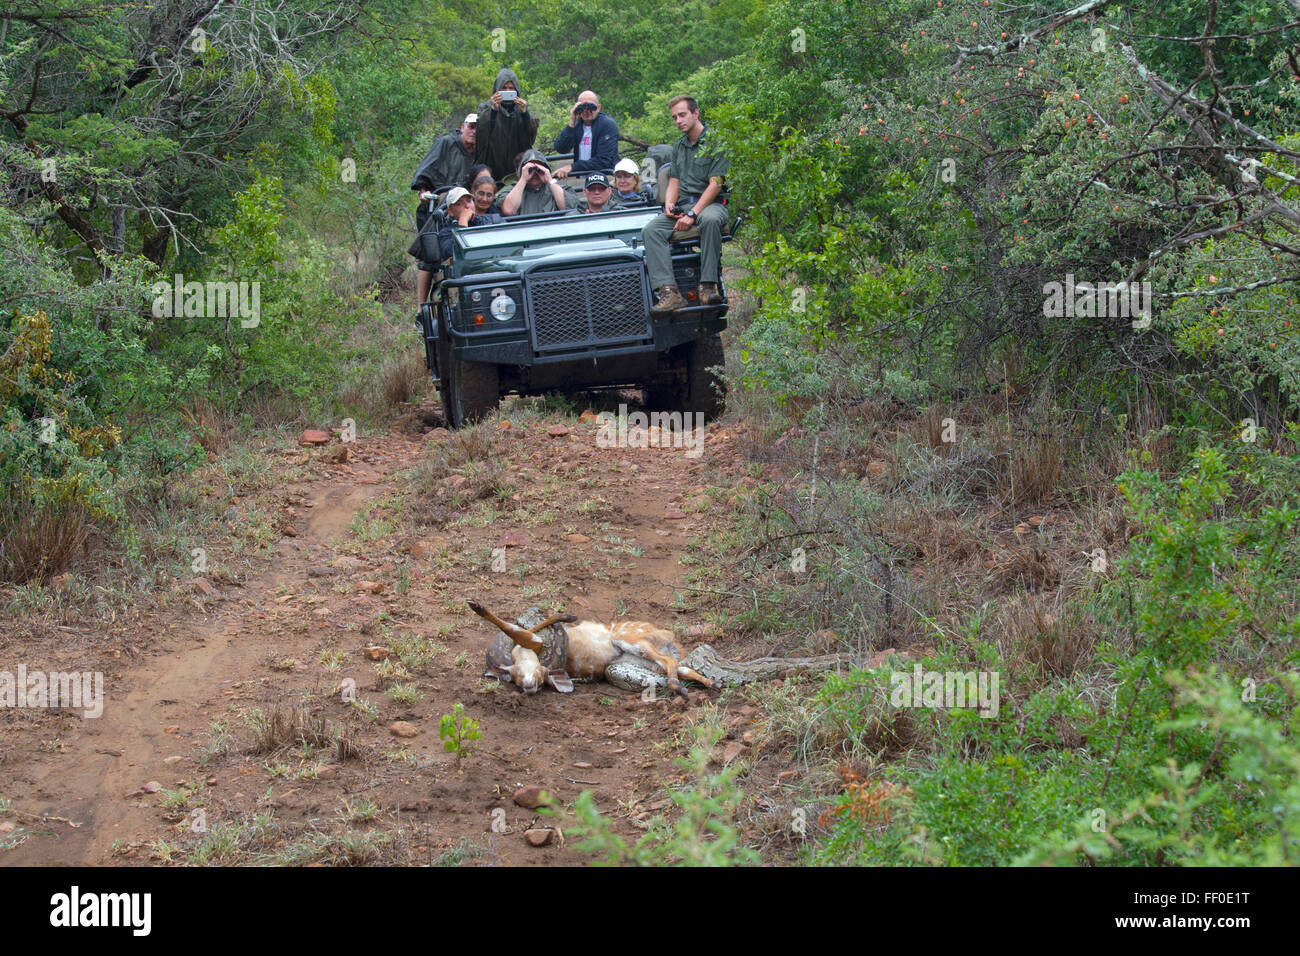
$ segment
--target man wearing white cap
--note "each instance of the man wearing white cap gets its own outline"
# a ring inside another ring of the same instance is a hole
[[[471,172],[477,132],[477,113],[469,113],[458,130],[438,138],[419,165],[411,183],[411,190],[419,190],[421,201],[416,213],[417,232],[423,232],[433,209],[436,205],[435,191],[449,185],[463,183]],[[428,293],[437,264],[421,260],[417,281],[417,304],[423,302]],[[418,240],[411,250],[418,247]]]
[[[448,185],[464,183],[472,169],[477,130],[477,113],[469,113],[458,130],[440,137],[435,141],[417,168],[411,184],[411,189],[421,191],[421,212],[417,212],[417,226],[421,227],[429,212],[428,201],[425,195]]]

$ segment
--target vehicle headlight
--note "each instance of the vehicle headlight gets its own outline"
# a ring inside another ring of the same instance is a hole
[[[513,299],[502,291],[501,293],[493,298],[490,307],[490,312],[495,319],[502,322],[510,320],[516,313],[517,307]]]

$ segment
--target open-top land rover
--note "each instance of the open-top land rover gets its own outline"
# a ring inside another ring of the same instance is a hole
[[[728,307],[725,287],[720,281],[721,304],[699,305],[700,254],[694,232],[673,243],[672,258],[676,282],[689,307],[665,316],[651,316],[652,297],[645,266],[641,229],[660,212],[657,207],[635,207],[585,215],[555,213],[509,219],[502,223],[454,230],[454,253],[444,277],[421,309],[420,320],[428,367],[439,384],[446,422],[454,429],[489,414],[505,393],[533,394],[553,390],[569,392],[593,388],[644,387],[650,408],[717,415],[723,405],[722,382],[710,369],[724,363],[720,338]]]

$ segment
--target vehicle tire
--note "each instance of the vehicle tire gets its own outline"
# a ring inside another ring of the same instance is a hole
[[[713,333],[704,337],[685,344],[678,348],[674,364],[678,369],[684,369],[684,380],[667,385],[651,387],[646,390],[647,406],[653,410],[691,412],[703,413],[705,421],[711,421],[723,412],[725,401],[725,382],[714,373],[707,371],[710,367],[724,365],[724,354],[720,333]]]
[[[726,386],[724,380],[715,373],[708,371],[711,367],[724,365],[724,351],[720,333],[714,333],[695,341],[687,349],[687,375],[688,393],[685,408],[690,411],[702,412],[706,421],[712,421],[724,411]]]
[[[449,343],[440,339],[438,356],[440,387],[444,418],[449,428],[456,429],[477,422],[491,413],[500,402],[498,366],[492,364],[469,362],[451,359]]]

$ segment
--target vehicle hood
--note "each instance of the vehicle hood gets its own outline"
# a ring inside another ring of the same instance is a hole
[[[505,272],[522,274],[541,269],[560,268],[574,264],[597,266],[605,262],[640,260],[644,256],[641,249],[632,247],[621,240],[612,238],[598,238],[589,241],[533,244],[524,249],[485,259],[457,263],[452,271],[459,277],[467,277],[478,274]]]

